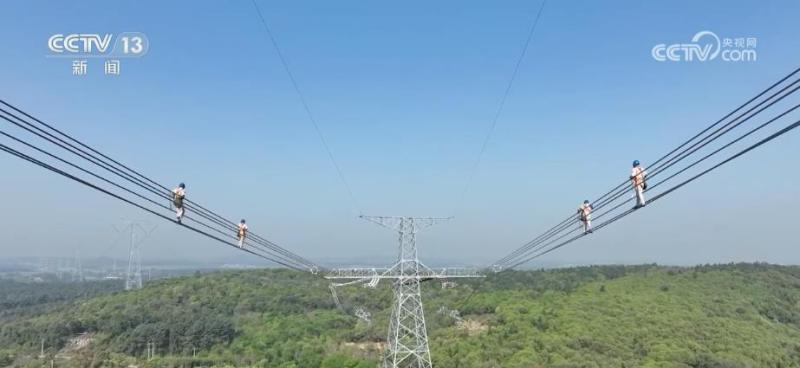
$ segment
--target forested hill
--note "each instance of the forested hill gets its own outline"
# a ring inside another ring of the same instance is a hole
[[[424,283],[423,290],[434,364],[436,368],[505,367],[800,367],[800,268],[759,264],[738,264],[682,268],[654,266],[603,266],[537,271],[505,272],[448,288],[434,281]],[[0,365],[39,367],[53,359],[57,367],[83,366],[108,367],[228,366],[324,368],[345,367],[376,367],[385,337],[391,294],[388,283],[371,290],[357,286],[339,292],[346,311],[335,308],[326,280],[287,270],[222,271],[154,282],[137,291],[88,296],[36,313],[16,312],[5,316],[0,327]],[[371,314],[370,323],[353,315],[357,307]],[[38,358],[41,340],[45,339],[45,357]],[[153,346],[154,358],[147,360],[148,344]]]

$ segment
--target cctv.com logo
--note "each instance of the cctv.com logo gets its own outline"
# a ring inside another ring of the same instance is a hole
[[[690,43],[660,44],[655,45],[651,50],[651,55],[656,61],[663,62],[669,61],[676,62],[691,62],[695,61],[704,62],[714,60],[718,58],[727,62],[753,62],[757,60],[757,51],[756,53],[757,39],[754,37],[742,38],[725,38],[721,39],[712,31],[705,30],[697,33],[693,36]]]

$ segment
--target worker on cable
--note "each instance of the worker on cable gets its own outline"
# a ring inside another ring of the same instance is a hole
[[[630,177],[631,183],[635,192],[637,203],[634,209],[637,209],[645,206],[646,203],[643,192],[647,188],[645,180],[646,172],[641,166],[639,160],[634,160],[632,166],[633,166]]]
[[[585,200],[579,207],[577,211],[578,215],[578,219],[583,225],[584,234],[589,234],[593,232],[591,225],[591,213],[593,209],[592,205],[590,204],[589,200]]]
[[[176,210],[176,214],[177,222],[180,223],[185,212],[184,210],[183,203],[185,196],[185,183],[180,183],[176,188],[172,190],[172,201],[173,205]]]
[[[238,225],[237,228],[237,232],[238,246],[243,249],[246,236],[248,229],[245,219],[242,219]]]

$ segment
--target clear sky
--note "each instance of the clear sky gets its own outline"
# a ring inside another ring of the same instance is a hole
[[[482,263],[501,257],[569,215],[583,199],[597,197],[627,177],[633,158],[649,163],[800,65],[799,1],[548,1],[499,121],[461,207],[458,201],[539,6],[540,1],[317,1],[259,1],[262,10],[364,214],[457,217],[418,236],[423,258]],[[57,2],[6,0],[0,15],[0,96],[169,186],[185,181],[190,198],[232,218],[246,217],[252,230],[310,259],[386,259],[394,257],[396,236],[360,219],[304,111],[250,1],[101,1]],[[684,264],[737,261],[800,263],[798,230],[800,133],[793,132],[608,228],[545,257],[547,261],[570,263],[649,262]],[[0,226],[0,256],[22,256],[125,255],[124,246],[108,249],[116,235],[110,227],[122,218],[144,219],[161,225],[143,248],[143,259],[169,258],[208,259],[231,257],[236,252],[5,154],[0,156],[2,219]],[[118,33],[143,31],[150,39],[150,52],[140,59],[123,59],[119,77],[102,75],[102,59],[90,60],[88,76],[72,76],[70,59],[48,58],[47,39],[55,33]],[[710,30],[722,37],[757,37],[757,62],[657,62],[650,55],[654,44],[686,43],[701,30]],[[4,121],[1,129],[18,134]]]

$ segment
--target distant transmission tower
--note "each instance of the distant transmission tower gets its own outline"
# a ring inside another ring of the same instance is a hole
[[[380,279],[394,279],[394,299],[387,338],[387,350],[383,363],[383,368],[428,368],[432,366],[420,288],[420,282],[432,279],[483,277],[475,269],[453,268],[432,269],[419,262],[416,244],[416,232],[450,218],[377,217],[373,216],[360,216],[362,218],[398,232],[399,236],[399,253],[397,262],[389,268],[345,268],[331,270],[326,279],[341,280],[346,279],[367,282],[374,287]]]
[[[142,288],[142,276],[141,257],[139,245],[155,230],[156,226],[153,226],[149,231],[144,229],[140,222],[127,220],[124,230],[128,231],[130,236],[129,251],[128,267],[125,280],[125,290],[133,290]],[[141,232],[141,236],[137,239],[137,232]],[[116,231],[121,232],[120,230],[115,227]]]
[[[75,253],[74,261],[74,265],[73,282],[80,282],[84,281],[83,272],[80,256],[80,254],[78,250],[76,250]]]
[[[129,256],[128,267],[126,276],[125,289],[127,290],[138,289],[142,289],[141,261],[140,252],[136,239],[136,233],[132,225],[129,226],[130,232],[130,237]]]

